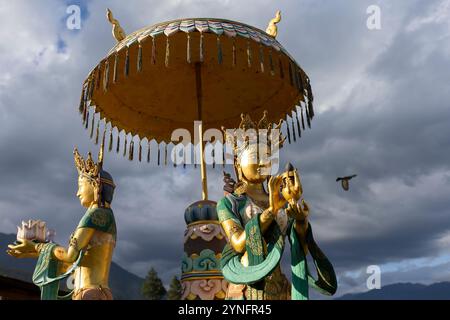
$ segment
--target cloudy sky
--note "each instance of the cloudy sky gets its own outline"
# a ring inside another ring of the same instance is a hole
[[[127,33],[158,22],[185,17],[217,17],[240,21],[264,29],[276,10],[281,9],[283,17],[277,38],[309,74],[315,95],[316,116],[312,130],[306,132],[300,143],[289,145],[282,152],[282,162],[290,161],[300,170],[306,199],[311,205],[311,219],[316,239],[331,259],[337,271],[340,287],[338,294],[366,290],[367,269],[368,265],[379,265],[382,272],[382,285],[397,282],[429,283],[450,280],[450,71],[450,0],[333,0],[246,0],[84,1],[53,0],[33,1],[16,0],[0,2],[0,67],[0,233],[14,233],[21,220],[31,218],[44,220],[57,231],[57,241],[64,244],[84,212],[75,196],[77,174],[73,164],[72,150],[76,144],[83,153],[97,149],[82,126],[77,109],[81,86],[85,76],[115,43],[105,16],[106,7],[111,8]],[[155,266],[166,283],[174,274],[179,274],[184,227],[183,209],[201,197],[199,170],[168,167],[158,168],[146,163],[131,162],[115,154],[106,154],[105,167],[113,176],[118,186],[113,205],[118,225],[119,239],[114,260],[132,272],[144,277],[150,266]],[[82,17],[81,30],[70,30],[66,28],[67,8],[71,4],[80,5]],[[210,198],[218,201],[222,193],[221,170],[208,170]],[[369,16],[366,11],[370,5],[378,5],[381,10],[381,30],[368,30],[366,22]],[[351,191],[345,192],[335,181],[337,175],[359,174],[351,183]]]

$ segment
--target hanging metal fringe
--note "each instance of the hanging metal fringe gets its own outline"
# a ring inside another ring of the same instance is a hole
[[[213,160],[212,164],[212,168],[215,169],[215,147],[216,146],[212,145],[213,149],[212,150],[212,159],[213,157],[212,161]]]
[[[250,68],[252,64],[252,54],[250,45],[250,41],[247,41],[247,60],[248,68]]]
[[[109,144],[108,148],[109,152],[111,152],[113,147],[113,135],[112,126],[111,124],[110,133],[109,140]]]
[[[151,159],[151,153],[150,155],[151,146],[150,141],[148,141],[148,145],[147,158],[147,163],[149,163]]]
[[[200,35],[200,42],[199,47],[200,45],[199,54],[199,58],[200,62],[203,62],[204,60],[204,36],[202,32]]]
[[[177,149],[175,145],[174,144],[172,151],[174,154],[174,159],[173,166],[176,167],[177,167]]]
[[[83,87],[80,99],[79,110],[80,114],[84,115],[83,116],[83,120],[84,122],[84,117],[86,105],[85,94],[86,90],[84,84]]]
[[[235,40],[233,37],[232,52],[232,67],[235,67],[236,65],[236,49]]]
[[[166,167],[168,163],[167,152],[167,144],[165,144],[164,155],[164,164]]]
[[[195,145],[191,145],[193,146],[193,151],[194,165],[195,170],[197,167],[197,158],[196,151],[196,147]]]
[[[288,139],[288,143],[291,144],[291,138],[288,119],[287,117],[285,122],[286,122],[287,133]]]
[[[91,128],[90,137],[92,139],[94,134],[95,118],[95,112],[92,116]]]
[[[141,162],[142,160],[142,147],[141,140],[139,140],[139,148],[138,157],[138,161]]]
[[[191,34],[187,33],[187,61],[189,63],[191,63],[191,48],[190,41],[191,43],[190,35]]]
[[[120,149],[120,133],[118,130],[117,144],[116,149],[116,153],[119,153]]]
[[[281,58],[278,59],[279,63],[279,68],[280,76],[283,80],[284,77],[284,73],[283,66],[281,59]]]
[[[104,79],[103,83],[103,87],[104,91],[108,91],[107,90],[109,83],[109,62],[110,61],[106,60],[105,65]]]
[[[221,37],[217,36],[217,43],[218,59],[218,64],[222,64],[223,58],[222,47],[221,43],[220,38]]]
[[[296,106],[296,116],[297,130],[299,138],[301,138],[301,129],[299,120],[298,115],[298,109]]]
[[[158,143],[158,150],[157,161],[157,165],[160,166],[160,146]]]
[[[96,134],[95,140],[95,144],[98,145],[99,141],[99,134],[100,122],[101,120],[99,119],[97,123]]]
[[[142,71],[142,49],[143,51],[141,43],[139,42],[138,52],[137,59],[137,71],[140,72]]]
[[[127,138],[128,134],[125,132],[124,148],[123,152],[123,156],[125,157],[127,152]]]
[[[167,68],[169,64],[170,48],[170,44],[169,37],[167,37],[166,40],[166,46],[165,61],[165,65]]]
[[[270,50],[269,53],[269,58],[270,72],[272,76],[275,75],[273,60],[272,54],[272,50]]]
[[[188,147],[183,145],[183,169],[187,168],[186,167],[186,161],[187,159],[186,160],[187,149],[186,151],[187,148]]]
[[[152,43],[151,60],[152,64],[156,64],[156,48],[155,39],[156,38],[152,37]]]
[[[305,125],[303,112],[303,108],[304,107],[300,106],[300,110],[301,116],[302,128],[304,132],[305,129]]]
[[[125,64],[124,73],[125,77],[127,77],[129,73],[129,47],[127,47],[125,60]]]
[[[296,134],[294,122],[293,116],[291,116],[291,120],[292,132],[294,142],[296,142]]]
[[[264,54],[262,45],[260,43],[259,52],[260,68],[262,73],[266,72],[265,71],[264,66]]]
[[[222,144],[223,153],[222,151],[222,167],[225,167],[226,159],[226,144],[224,141]]]
[[[89,121],[89,110],[87,110],[87,112],[85,124],[85,129],[88,129]]]
[[[113,69],[113,83],[116,83],[117,81],[117,75],[118,59],[118,53],[116,53],[115,56],[114,64]]]
[[[106,133],[106,129],[107,125],[105,122],[104,129],[102,137],[102,142],[101,146],[103,147],[105,145]]]
[[[100,64],[96,71],[96,78],[97,80],[95,85],[97,90],[98,89],[100,88],[100,82],[101,68],[101,64]]]
[[[310,115],[307,107],[305,107],[306,115],[307,122],[308,128],[312,128],[311,127]]]
[[[129,161],[132,161],[134,157],[134,141],[132,136],[131,140],[132,139],[130,143],[129,150],[129,158],[128,156]]]

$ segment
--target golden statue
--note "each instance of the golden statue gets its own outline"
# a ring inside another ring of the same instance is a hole
[[[259,143],[251,143],[251,133],[243,139],[236,134],[226,133],[228,141],[233,140],[235,147],[235,168],[238,181],[235,185],[234,192],[227,195],[218,202],[217,209],[219,219],[229,241],[222,254],[221,265],[225,279],[230,282],[227,292],[227,299],[265,300],[308,299],[308,284],[325,294],[335,294],[337,283],[332,265],[321,251],[313,239],[311,227],[308,221],[309,207],[302,198],[303,189],[296,169],[289,164],[281,175],[271,175],[271,152],[274,148],[282,145],[283,139],[262,139],[262,133],[271,138],[272,125],[266,121],[267,112],[263,117],[258,123],[253,122],[248,115],[242,116],[242,121],[239,127],[240,132],[251,129],[253,133],[259,136]],[[280,262],[286,235],[290,240],[291,246],[293,281],[292,286],[281,271]],[[309,252],[315,262],[319,277],[316,282],[309,274],[305,258]],[[264,185],[267,180],[268,193]],[[267,140],[267,146],[260,144]],[[271,145],[271,140],[276,142]]]
[[[122,41],[126,36],[126,34],[122,27],[120,25],[119,21],[113,17],[113,14],[111,10],[109,9],[107,9],[107,18],[108,20],[113,26],[112,32],[113,36],[116,40],[118,42]]]
[[[112,294],[108,284],[110,266],[116,242],[116,227],[114,215],[111,206],[115,185],[110,174],[103,170],[103,145],[96,164],[93,160],[90,152],[85,160],[81,157],[77,149],[74,150],[74,161],[79,175],[77,196],[82,204],[87,210],[71,237],[68,248],[51,243],[31,241],[31,239],[20,238],[16,244],[9,245],[8,255],[19,258],[39,258],[33,277],[33,282],[41,288],[41,298],[48,300],[56,299],[58,291],[58,281],[68,276],[73,272],[74,282],[73,300],[112,300]]]
[[[275,25],[281,21],[281,12],[279,9],[276,13],[275,17],[272,19],[270,21],[266,30],[266,33],[273,37],[274,38],[277,36],[278,32],[278,27]]]

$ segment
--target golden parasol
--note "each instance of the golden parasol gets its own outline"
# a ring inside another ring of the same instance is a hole
[[[212,128],[233,128],[240,122],[241,114],[246,113],[259,117],[268,109],[267,120],[274,123],[285,118],[288,139],[300,137],[306,121],[308,128],[314,115],[312,94],[309,77],[275,38],[277,34],[277,24],[281,19],[280,11],[270,22],[266,32],[242,23],[223,19],[207,18],[180,19],[156,24],[126,35],[108,8],[107,16],[113,27],[113,34],[118,42],[89,74],[83,85],[80,110],[86,128],[90,127],[91,135],[98,144],[100,131],[103,131],[103,140],[109,134],[109,150],[116,149],[118,153],[122,142],[124,155],[128,154],[130,161],[134,158],[135,140],[139,145],[139,162],[142,158],[142,139],[148,140],[147,161],[150,161],[150,141],[155,140],[158,145],[158,164],[160,164],[160,143],[166,144],[164,164],[167,164],[167,146],[171,141],[172,132],[179,128],[185,128],[194,136],[193,122],[197,120],[203,122],[199,129],[203,200],[207,199],[206,167],[203,157],[203,131]]]

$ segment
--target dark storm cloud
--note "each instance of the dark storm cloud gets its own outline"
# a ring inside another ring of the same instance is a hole
[[[86,75],[113,45],[110,26],[105,19],[105,6],[110,7],[127,32],[161,21],[190,16],[216,16],[245,22],[263,29],[275,10],[281,8],[283,15],[278,38],[310,75],[315,95],[316,116],[312,130],[304,133],[300,143],[287,146],[282,152],[281,166],[288,160],[300,169],[306,199],[312,207],[311,218],[316,237],[335,265],[344,291],[364,285],[366,265],[388,263],[412,258],[440,256],[442,249],[438,241],[450,228],[448,193],[450,189],[450,149],[449,67],[448,23],[439,19],[438,7],[448,16],[442,1],[283,1],[250,1],[238,6],[232,1],[192,1],[169,2],[135,1],[133,6],[124,5],[123,1],[87,2],[89,15],[76,33],[60,26],[66,7],[55,1],[47,1],[45,6],[36,6],[20,1],[8,5],[10,18],[3,20],[19,31],[15,37],[5,33],[0,49],[3,73],[0,77],[0,190],[0,232],[15,232],[15,227],[22,219],[41,218],[57,229],[58,241],[64,244],[83,213],[75,196],[77,175],[73,164],[72,149],[76,144],[82,153],[98,150],[82,127],[77,108],[81,85]],[[201,198],[199,169],[160,168],[144,163],[130,162],[115,154],[106,154],[105,166],[118,184],[113,205],[118,224],[119,240],[114,259],[121,265],[143,276],[151,265],[156,266],[166,282],[179,271],[185,225],[183,216],[185,207]],[[382,30],[370,32],[366,26],[366,7],[377,2],[382,8]],[[209,172],[210,199],[219,199],[222,193],[221,168]],[[334,180],[338,175],[359,174],[350,184],[350,192],[344,192]],[[430,277],[411,271],[408,275],[418,281],[428,281]],[[57,47],[60,40],[67,44],[63,52]],[[359,272],[359,276],[347,275],[349,271]],[[386,279],[395,280],[395,270]],[[39,16],[40,20],[29,20],[28,16]]]

